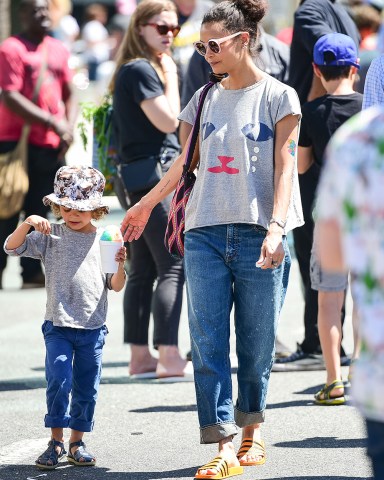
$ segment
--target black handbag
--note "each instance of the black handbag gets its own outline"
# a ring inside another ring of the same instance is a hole
[[[162,177],[162,171],[159,156],[152,156],[145,157],[123,164],[118,164],[117,167],[118,174],[123,182],[125,189],[128,193],[133,193],[149,189],[158,183]]]

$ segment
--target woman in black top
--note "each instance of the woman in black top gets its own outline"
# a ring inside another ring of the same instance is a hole
[[[176,9],[172,1],[165,0],[144,0],[137,7],[131,18],[130,24],[119,51],[116,70],[109,89],[113,95],[114,121],[119,160],[130,202],[135,204],[154,185],[148,178],[148,184],[143,187],[140,183],[151,159],[155,159],[153,169],[167,170],[180,150],[176,133],[180,108],[177,68],[170,55],[170,49],[174,38],[180,30],[177,21]],[[165,249],[163,241],[171,198],[167,198],[157,206],[144,235],[132,245],[130,271],[124,298],[124,341],[131,345],[130,375],[141,378],[183,376],[187,362],[181,358],[178,348],[178,331],[182,302],[184,275],[181,261],[173,259]],[[158,360],[151,355],[148,344],[148,328],[151,311],[154,319],[153,342],[159,353]],[[148,176],[153,176],[155,172],[150,171]],[[132,174],[132,168],[138,172]]]

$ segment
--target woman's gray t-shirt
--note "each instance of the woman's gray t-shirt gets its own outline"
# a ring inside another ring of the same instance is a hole
[[[274,199],[274,140],[276,123],[288,115],[296,115],[301,118],[300,104],[296,92],[290,87],[267,75],[263,79],[252,86],[237,90],[226,90],[219,82],[209,90],[203,106],[199,132],[200,162],[196,182],[187,205],[185,231],[195,228],[220,224],[238,223],[257,224],[267,229],[272,215]],[[303,220],[297,170],[297,148],[293,148],[292,153],[295,166],[292,178],[292,189],[285,231],[287,232],[303,224]],[[195,94],[184,110],[180,114],[179,119],[190,124],[194,124],[201,88]]]
[[[7,240],[4,246],[6,253],[12,256],[24,256],[41,260],[44,264],[45,270],[47,297],[45,320],[52,321],[55,326],[85,329],[94,329],[99,328],[106,322],[107,306],[107,292],[110,285],[111,274],[102,273],[99,242],[103,229],[99,229],[93,233],[82,233],[71,230],[64,224],[51,224],[51,233],[60,237],[60,239],[54,239],[37,231],[33,231],[27,235],[24,243],[16,249],[10,250],[6,248]]]

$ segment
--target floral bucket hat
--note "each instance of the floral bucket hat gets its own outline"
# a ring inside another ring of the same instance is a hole
[[[103,200],[103,193],[105,185],[105,178],[102,173],[93,167],[85,166],[62,166],[56,173],[54,183],[54,193],[48,195],[43,197],[43,203],[46,205],[56,204],[68,208],[81,211],[92,211],[102,207],[108,212],[109,208]]]

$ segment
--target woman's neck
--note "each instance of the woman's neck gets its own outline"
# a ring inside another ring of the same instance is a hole
[[[222,81],[222,85],[227,89],[233,90],[237,90],[245,88],[253,85],[263,79],[265,75],[251,60],[251,64],[247,63],[245,66],[243,65],[233,69],[232,71],[228,72],[228,77]]]

